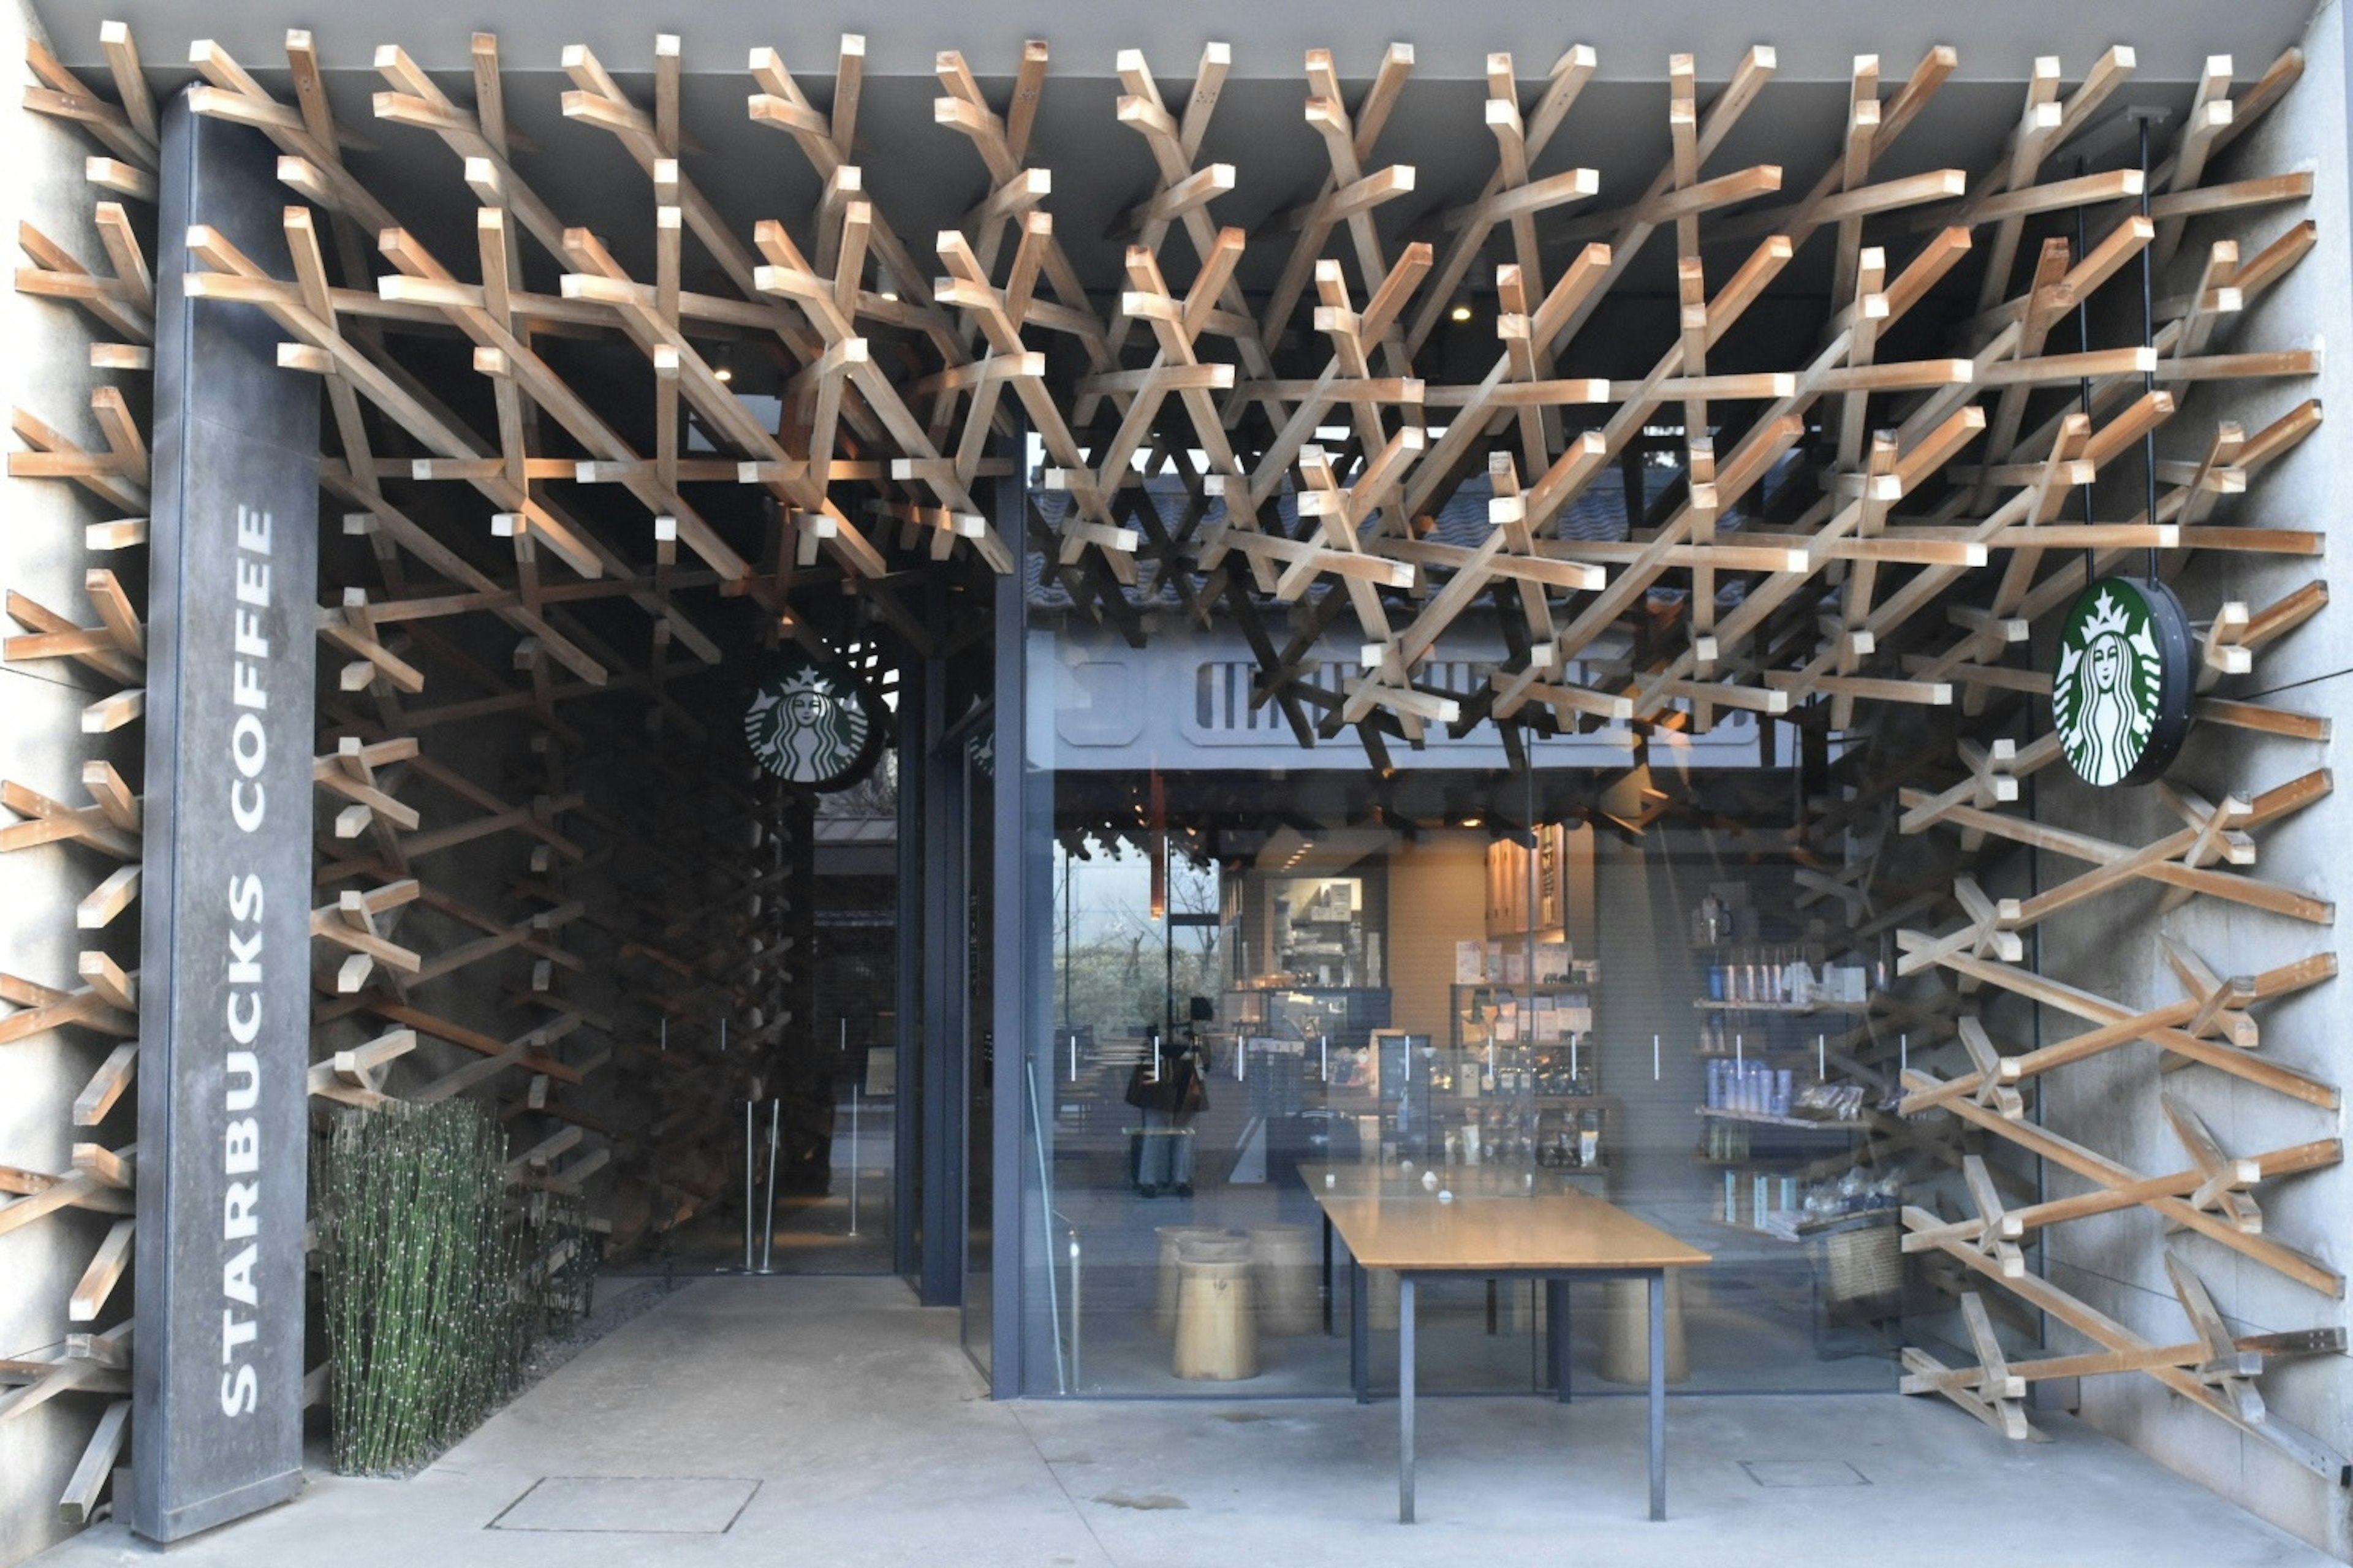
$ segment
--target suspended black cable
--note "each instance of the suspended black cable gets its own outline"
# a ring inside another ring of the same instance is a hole
[[[2144,351],[2151,351],[2144,375],[2145,396],[2155,392],[2153,304],[2153,230],[2150,240],[2140,248],[2140,275]],[[2153,529],[2158,523],[2156,425],[2152,421],[2144,435],[2144,450],[2147,487],[2147,524]],[[2150,116],[2137,114],[2139,162],[2141,175],[2139,214],[2145,222],[2150,217]],[[2153,584],[2159,576],[2158,551],[2153,542],[2147,553],[2147,575]]]
[[[2095,522],[2094,507],[2096,476],[2077,489],[2084,523],[2088,526]],[[2080,266],[2087,252],[2086,207],[2080,204],[2074,209],[2076,229],[2074,263]],[[2087,355],[2091,352],[2089,339],[2088,298],[2079,293],[2076,312],[2080,351]],[[2093,416],[2093,382],[2087,374],[2080,382],[2081,408],[2088,423]],[[2097,580],[2095,551],[2087,543],[2084,555],[2084,581],[2087,586]],[[2081,153],[2076,158],[2077,177],[2080,181],[2087,170],[2087,161]]]

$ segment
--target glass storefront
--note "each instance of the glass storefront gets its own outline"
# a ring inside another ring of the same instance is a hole
[[[1603,1197],[1715,1256],[1674,1286],[1669,1372],[1680,1392],[1888,1391],[1899,1372],[1901,1135],[1881,1109],[1894,1082],[1896,1022],[1866,1013],[1892,938],[1859,928],[1793,838],[1802,778],[1786,726],[1777,740],[1746,712],[1633,750],[1622,725],[1535,736],[1508,754],[1493,726],[1428,722],[1420,748],[1396,738],[1372,756],[1351,728],[1300,742],[1346,699],[1357,653],[1314,591],[1255,625],[1141,588],[1132,628],[1073,603],[1057,574],[1032,562],[1026,630],[1026,790],[1039,797],[1026,878],[1050,889],[1050,915],[1021,928],[1027,1006],[1021,1393],[1099,1395],[1339,1395],[1350,1388],[1348,1267],[1327,1251],[1313,1184],[1367,1172],[1467,1197],[1578,1190]],[[1421,1288],[1421,1386],[1439,1393],[1548,1388],[1546,1294],[1525,1280],[1457,1279]],[[1574,1393],[1634,1392],[1647,1369],[1638,1285],[1594,1281],[1572,1289],[1567,1325]],[[1510,628],[1481,611],[1464,615],[1420,672],[1423,689],[1470,706],[1508,654]],[[1395,1379],[1396,1279],[1367,1277],[1374,1387]],[[1256,701],[1257,643],[1312,647],[1287,700]],[[1207,1280],[1248,1278],[1241,1314],[1213,1305]]]

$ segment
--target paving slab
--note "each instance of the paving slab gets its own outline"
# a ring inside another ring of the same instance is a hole
[[[1647,1521],[1641,1399],[1426,1398],[1419,1409],[1419,1524],[1396,1524],[1396,1406],[1342,1399],[993,1402],[958,1344],[955,1312],[918,1308],[897,1280],[797,1278],[702,1280],[682,1288],[550,1374],[434,1465],[405,1481],[319,1477],[295,1502],[172,1549],[169,1568],[522,1568],[730,1563],[1050,1568],[1303,1568],[1571,1561],[1630,1568],[1977,1568],[1994,1561],[2105,1568],[2196,1562],[2202,1568],[2322,1565],[2332,1560],[2064,1415],[2041,1418],[2052,1442],[2012,1445],[1950,1406],[1887,1394],[1679,1397],[1670,1403],[1670,1520]],[[112,1568],[165,1558],[107,1523],[34,1560],[44,1568]]]

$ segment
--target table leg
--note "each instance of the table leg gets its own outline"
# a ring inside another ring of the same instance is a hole
[[[1653,1270],[1648,1276],[1650,1368],[1649,1376],[1649,1413],[1650,1517],[1653,1522],[1665,1520],[1664,1413],[1666,1352],[1665,1306],[1666,1289],[1663,1270]]]
[[[1570,1282],[1562,1278],[1546,1280],[1547,1332],[1554,1367],[1556,1399],[1563,1404],[1571,1403],[1571,1326],[1569,1319]]]
[[[1334,1332],[1334,1227],[1328,1213],[1322,1215],[1322,1303],[1324,1333],[1328,1337]]]
[[[1369,1405],[1369,1331],[1366,1295],[1368,1277],[1366,1269],[1352,1258],[1350,1266],[1350,1359],[1352,1384],[1358,1405]]]
[[[1404,1525],[1415,1521],[1415,1392],[1416,1372],[1416,1279],[1411,1273],[1401,1274],[1399,1291],[1399,1362],[1398,1365],[1400,1468],[1399,1474],[1399,1522]]]

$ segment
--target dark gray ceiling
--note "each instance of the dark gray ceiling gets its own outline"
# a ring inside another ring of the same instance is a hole
[[[587,43],[616,68],[648,55],[655,32],[681,34],[687,70],[740,76],[750,47],[772,45],[799,71],[828,68],[842,32],[864,34],[874,75],[927,76],[936,49],[963,49],[976,70],[1010,72],[1026,37],[1050,41],[1056,75],[1110,77],[1118,49],[1141,47],[1162,73],[1188,74],[1206,39],[1229,41],[1237,77],[1296,79],[1305,48],[1330,47],[1344,72],[1368,76],[1392,40],[1414,45],[1419,78],[1477,79],[1489,50],[1513,51],[1523,75],[1538,75],[1572,42],[1595,46],[1605,78],[1642,80],[1662,76],[1671,52],[1692,52],[1718,79],[1751,42],[1774,44],[1786,79],[1841,79],[1856,52],[1879,51],[1892,70],[1940,42],[1957,47],[1964,78],[2021,79],[2035,55],[2056,55],[2075,69],[2114,43],[2135,46],[2145,76],[2189,80],[2211,52],[2269,59],[2304,34],[2314,0],[1989,0],[1929,5],[1918,0],[1780,0],[1741,5],[1720,0],[1651,0],[1608,5],[1530,4],[1528,0],[1187,0],[1183,4],[1076,5],[1046,0],[698,0],[651,6],[623,3],[500,5],[480,0],[405,0],[396,6],[350,0],[198,6],[186,0],[36,0],[36,6],[68,63],[99,63],[97,26],[108,17],[130,22],[153,65],[169,64],[186,37],[211,36],[241,59],[274,57],[286,26],[310,27],[328,55],[358,65],[375,43],[400,42],[427,68],[464,69],[473,30],[495,30],[515,66],[552,68],[564,45]]]

